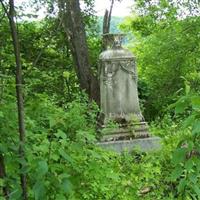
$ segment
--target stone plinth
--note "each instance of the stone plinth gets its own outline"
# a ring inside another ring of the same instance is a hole
[[[138,149],[143,152],[147,152],[159,150],[161,149],[161,139],[158,137],[149,137],[145,138],[139,138],[127,140],[109,141],[103,142],[99,142],[98,145],[107,150],[116,151],[114,152],[120,153],[124,151],[128,151],[129,152],[135,149]]]
[[[112,150],[119,153],[124,151],[126,150],[129,152],[135,149],[137,149],[143,152],[147,152],[154,151],[161,149],[161,139],[158,137],[151,136],[148,130],[148,124],[145,122],[139,122],[131,125],[126,125],[116,128],[110,128],[106,127],[101,130],[101,131],[103,135],[98,144],[100,146],[105,149],[110,150]]]
[[[100,141],[102,142],[114,140],[114,141],[119,140],[126,140],[138,138],[142,138],[149,137],[148,126],[149,125],[145,122],[139,122],[137,123],[132,123],[131,125],[125,124],[119,124],[119,127],[116,128],[102,127],[102,129],[101,131],[103,136]]]

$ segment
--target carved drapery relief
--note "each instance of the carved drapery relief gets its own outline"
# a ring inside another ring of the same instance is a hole
[[[138,115],[139,121],[142,117],[139,106],[139,102],[137,88],[137,74],[134,59],[122,59],[120,60],[111,60],[101,61],[100,66],[100,76],[101,98],[101,107],[107,118],[124,118],[129,121],[134,115]]]

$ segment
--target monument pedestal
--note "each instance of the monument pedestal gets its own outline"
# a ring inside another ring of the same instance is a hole
[[[135,123],[131,126],[115,128],[106,128],[102,129],[102,130],[104,134],[100,141],[98,145],[105,149],[114,151],[118,153],[120,153],[124,151],[128,151],[129,152],[135,149],[137,149],[143,152],[147,152],[154,151],[161,149],[161,139],[158,137],[151,137],[148,131],[148,126],[146,122],[138,122],[140,123]]]
[[[110,141],[104,142],[99,142],[98,145],[107,150],[114,151],[118,153],[120,153],[124,151],[126,151],[130,152],[135,149],[138,149],[143,152],[147,152],[156,151],[161,149],[161,139],[158,137],[149,137],[145,138],[138,138],[127,140]]]
[[[122,140],[126,140],[140,138],[144,138],[149,137],[148,126],[149,125],[145,122],[135,122],[130,125],[126,123],[122,124],[119,124],[119,127],[115,128],[103,127],[102,132],[103,137],[101,138],[101,142],[109,141],[114,140],[112,141]]]

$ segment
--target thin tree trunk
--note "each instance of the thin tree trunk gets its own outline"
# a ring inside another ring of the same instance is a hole
[[[103,32],[102,30],[103,34],[105,34],[109,32],[108,25],[108,14],[109,16],[108,11],[106,8],[103,20]]]
[[[25,160],[24,143],[25,145],[25,131],[24,112],[23,94],[22,81],[22,70],[20,57],[20,53],[18,36],[16,26],[16,24],[14,20],[15,11],[14,6],[14,0],[9,0],[9,4],[10,8],[9,13],[9,20],[11,31],[12,38],[14,51],[15,56],[16,68],[16,90],[17,100],[18,116],[19,136],[20,143],[19,144],[19,155],[22,160]],[[20,178],[22,190],[22,196],[23,200],[27,200],[28,199],[27,194],[27,181],[26,174],[25,174],[22,172],[20,172]],[[22,170],[24,166],[23,164],[20,164],[20,170]]]
[[[103,20],[103,34],[108,34],[110,31],[110,25],[112,13],[114,2],[116,0],[111,0],[111,3],[109,11],[106,9],[105,12]],[[106,37],[103,36],[102,43],[102,48],[103,50],[107,49],[108,41],[107,42]]]
[[[109,33],[107,21],[108,21],[108,11],[106,8],[103,20],[103,28],[102,33],[103,31],[102,44],[102,49],[103,51],[107,49],[107,44],[106,37],[103,35]]]
[[[5,180],[6,176],[7,176],[6,173],[5,161],[4,156],[1,152],[0,154],[0,178],[3,180]],[[7,184],[7,182],[2,188],[2,193],[4,197],[6,200],[9,199],[9,190]],[[3,98],[4,87],[4,83],[3,78],[1,78],[0,87],[1,88],[0,95],[0,105]],[[2,1],[0,1],[1,4],[5,12],[4,13],[0,21],[0,23],[3,18],[7,13],[6,7],[4,5]]]
[[[114,0],[111,0],[111,3],[108,17],[108,23],[107,21],[108,27],[108,34],[110,31],[110,25],[112,13],[114,2]]]

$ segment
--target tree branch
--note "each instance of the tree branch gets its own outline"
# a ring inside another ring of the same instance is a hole
[[[4,18],[6,14],[5,12],[4,12],[0,19],[0,24]]]
[[[3,2],[3,0],[0,0],[1,6],[2,4],[3,9],[9,19],[10,15],[9,17],[9,11],[8,10]]]

